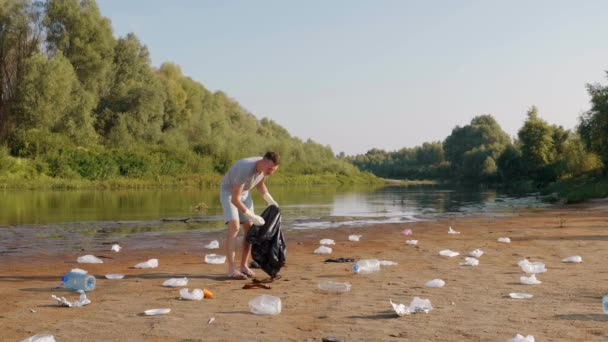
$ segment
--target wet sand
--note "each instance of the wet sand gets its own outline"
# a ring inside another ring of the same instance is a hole
[[[508,215],[488,215],[435,221],[336,229],[289,231],[285,236],[288,246],[288,265],[281,270],[282,278],[270,284],[272,289],[241,289],[247,281],[226,279],[226,265],[210,265],[203,262],[204,254],[218,252],[201,247],[216,237],[224,247],[224,232],[202,236],[196,232],[151,236],[145,247],[124,245],[121,252],[90,250],[60,254],[52,253],[24,257],[2,256],[0,267],[0,341],[19,341],[35,334],[50,333],[59,341],[316,341],[331,336],[348,341],[505,341],[517,334],[532,335],[539,341],[608,341],[608,316],[602,313],[602,296],[608,292],[608,202],[596,202],[583,205],[515,212]],[[78,294],[57,288],[62,274],[77,266],[97,276],[97,288],[87,295],[93,303],[81,308],[58,307],[51,298],[51,293],[76,301]],[[324,263],[325,258],[339,258],[394,260],[399,265],[382,267],[380,272],[368,275],[353,274],[351,263]],[[214,293],[215,298],[198,301],[179,301],[179,289],[160,286],[166,279],[186,276],[189,280],[188,289],[205,288]],[[248,301],[261,294],[277,295],[282,301],[282,312],[274,317],[250,314]],[[523,258],[545,262],[548,272],[538,275],[541,285],[521,285],[518,278],[525,275],[516,264]],[[388,300],[408,305],[415,296],[431,299],[433,311],[397,317]],[[323,293],[316,286],[326,280],[352,283],[352,291],[342,294]],[[460,266],[464,255],[478,247],[485,252],[478,267]],[[323,237],[336,240],[331,256],[313,254]],[[76,264],[76,257],[91,253],[103,258],[104,264]],[[159,268],[134,270],[133,265],[151,258],[159,259]],[[161,316],[144,316],[144,309],[171,307],[171,313]],[[425,288],[424,283],[437,277],[447,282],[444,288]],[[510,292],[526,292],[534,295],[533,299],[510,299]],[[580,264],[561,263],[561,259],[573,255],[583,256]],[[441,257],[438,252],[444,249],[459,251],[461,255],[453,258]],[[128,275],[123,280],[107,280],[102,276],[108,273],[122,273]],[[348,234],[362,234],[360,242],[348,241]],[[497,243],[498,237],[511,237],[511,244]],[[419,239],[418,246],[405,245],[405,239]],[[400,233],[405,227],[414,230],[411,237]],[[446,234],[449,226],[462,233],[457,235]],[[265,276],[261,270],[256,270],[260,279]]]

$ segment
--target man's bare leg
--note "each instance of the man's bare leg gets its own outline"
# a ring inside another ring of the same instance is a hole
[[[243,244],[241,261],[240,268],[241,273],[249,276],[253,276],[255,274],[249,269],[248,264],[249,256],[251,252],[251,245],[246,239],[248,232],[252,225],[251,221],[243,223],[244,233],[244,239]]]
[[[235,260],[236,238],[238,234],[240,227],[239,221],[234,220],[230,220],[232,221],[228,221],[228,229],[226,245],[226,251],[228,262],[228,276],[236,276],[243,275],[235,267]]]

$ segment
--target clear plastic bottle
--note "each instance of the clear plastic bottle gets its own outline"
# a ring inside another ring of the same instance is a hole
[[[86,291],[91,291],[95,288],[96,280],[93,275],[75,272],[67,272],[62,278],[62,282],[64,287],[75,291],[81,290]]]
[[[606,314],[608,314],[608,294],[606,295],[604,295],[602,299],[603,308],[603,312]]]
[[[326,281],[322,281],[318,286],[321,290],[332,293],[343,293],[347,292],[351,290],[351,284],[347,282],[343,283],[342,282]]]
[[[360,260],[353,266],[353,270],[357,273],[362,274],[367,274],[375,272],[378,272],[380,269],[380,263],[378,259],[363,259],[365,260]]]
[[[262,295],[257,297],[256,297],[249,301],[250,311],[255,314],[262,315],[275,315],[281,313],[281,298],[269,295]]]

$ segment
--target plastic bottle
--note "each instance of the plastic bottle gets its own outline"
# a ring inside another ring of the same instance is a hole
[[[604,295],[602,299],[603,308],[603,312],[606,314],[608,314],[608,294],[606,295]]]
[[[379,260],[375,259],[363,259],[365,260],[360,260],[353,266],[353,270],[357,273],[362,274],[367,274],[375,272],[378,272],[380,269],[380,264]]]
[[[281,313],[281,299],[277,297],[269,295],[262,295],[257,297],[256,297],[249,301],[250,311],[255,314],[262,315],[275,315]]]
[[[82,290],[87,291],[91,291],[95,288],[96,280],[93,275],[74,272],[68,272],[61,278],[64,287],[75,291]]]
[[[318,285],[321,290],[332,293],[343,293],[347,292],[351,290],[351,284],[347,282],[344,283],[331,281],[323,281]]]

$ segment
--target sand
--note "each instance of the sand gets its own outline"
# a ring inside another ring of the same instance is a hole
[[[506,341],[517,334],[532,335],[539,341],[608,341],[608,316],[602,312],[602,296],[608,292],[608,203],[596,202],[590,204],[423,222],[318,230],[287,231],[285,236],[288,246],[288,265],[281,270],[282,278],[270,284],[272,289],[241,289],[247,281],[226,279],[226,265],[203,264],[203,255],[219,251],[202,249],[204,244],[217,237],[223,247],[224,232],[206,235],[195,232],[151,236],[146,244],[126,245],[120,253],[103,250],[43,254],[26,257],[3,256],[0,265],[0,341],[19,341],[32,335],[46,333],[54,335],[57,341],[318,341],[330,336],[349,341]],[[51,299],[51,293],[76,301],[78,294],[57,288],[62,274],[76,267],[85,269],[97,277],[97,288],[87,295],[93,303],[81,308],[58,307]],[[354,274],[351,263],[323,263],[329,257],[375,258],[397,262],[396,266],[384,266],[379,272],[367,275]],[[179,289],[160,286],[166,279],[186,276],[189,280],[188,289],[205,288],[213,292],[215,298],[198,301],[179,300]],[[272,316],[253,315],[249,310],[248,301],[262,294],[277,296],[282,300],[282,313]],[[524,274],[516,263],[523,258],[545,262],[548,272],[538,275],[541,285],[521,285],[519,280]],[[388,300],[408,305],[415,296],[431,299],[433,311],[397,317]],[[352,283],[352,291],[341,294],[324,293],[318,289],[318,283],[329,280]],[[460,266],[464,255],[478,247],[485,252],[478,267]],[[323,237],[336,240],[331,256],[313,254]],[[76,264],[76,257],[91,253],[103,258],[104,264]],[[153,269],[133,269],[134,264],[158,257],[160,266]],[[143,311],[154,308],[171,308],[171,313],[160,316],[144,316]],[[447,282],[444,288],[426,288],[424,283],[437,277]],[[534,295],[533,299],[511,299],[510,292],[526,292]],[[462,255],[452,258],[438,256],[443,248],[458,251]],[[583,256],[580,264],[561,263],[561,259],[573,255]],[[123,280],[108,280],[102,276],[108,273],[126,273]],[[348,241],[348,234],[362,234],[360,242]],[[419,239],[418,246],[405,245],[405,239]],[[498,237],[510,237],[512,244],[497,243]],[[447,235],[449,225],[462,234]],[[413,236],[403,236],[401,230],[411,228]],[[265,275],[257,270],[259,279]]]

